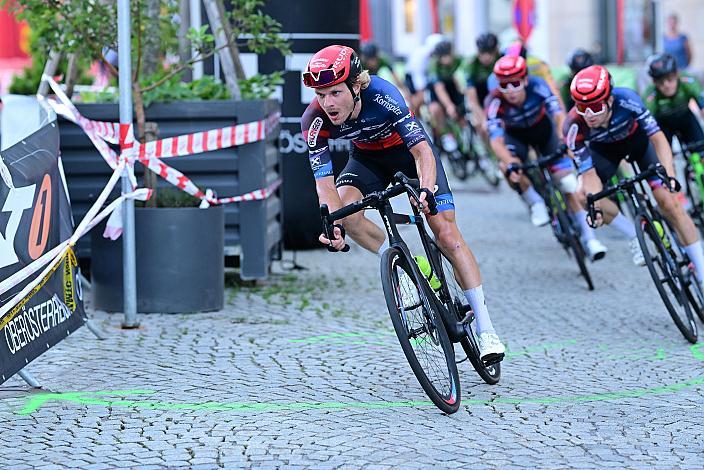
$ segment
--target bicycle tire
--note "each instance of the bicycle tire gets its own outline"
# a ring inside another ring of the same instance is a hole
[[[434,243],[432,245],[441,262],[442,270],[440,277],[445,281],[450,297],[446,299],[441,299],[449,312],[455,315],[457,321],[463,320],[463,315],[457,304],[463,305],[467,305],[467,301],[463,290],[459,285],[455,278],[454,271],[450,262]],[[478,346],[476,338],[474,336],[464,338],[459,342],[463,349],[474,369],[484,382],[490,385],[494,385],[499,382],[501,374],[501,369],[500,362],[489,365],[483,363],[480,358]],[[470,333],[474,335],[473,331],[470,323],[469,328]]]
[[[469,174],[467,167],[467,157],[458,150],[456,150],[452,152],[444,152],[450,165],[450,167],[455,177],[463,181],[468,178]]]
[[[635,226],[638,240],[650,274],[655,284],[659,294],[664,304],[675,324],[685,338],[691,343],[697,343],[697,325],[693,318],[688,299],[684,290],[686,285],[680,270],[676,268],[677,260],[672,258],[672,254],[664,245],[661,237],[655,228],[651,217],[645,214],[638,214]],[[683,308],[686,322],[681,318],[664,285],[665,281],[677,302]],[[652,244],[649,248],[648,239]],[[660,273],[665,277],[661,278]]]
[[[439,314],[433,308],[436,301],[429,297],[427,281],[421,280],[417,270],[411,267],[415,261],[408,259],[404,252],[392,246],[384,252],[381,261],[381,281],[387,306],[395,331],[407,360],[420,385],[431,400],[440,410],[448,414],[455,413],[459,408],[461,397],[459,377],[455,361],[454,350]],[[411,334],[415,335],[420,328],[412,328],[412,334],[408,333],[413,320],[428,334],[426,339],[418,341],[418,337],[414,337],[417,346],[422,350],[425,344],[435,343],[436,356],[439,356],[438,345],[444,355],[444,366],[437,360],[432,363],[427,357],[426,368],[422,366],[411,340]],[[412,282],[420,301],[419,305],[408,311],[403,305],[402,288],[398,268]],[[439,385],[427,375],[430,366],[447,369],[447,383],[442,385],[442,391],[437,389]]]
[[[580,240],[571,223],[568,214],[559,206],[556,208],[557,212],[558,223],[560,224],[563,235],[569,248],[568,253],[573,256],[578,266],[581,275],[587,283],[588,290],[594,290],[593,282],[585,261],[586,255]]]
[[[688,212],[692,218],[700,233],[700,234],[704,235],[704,200],[698,189],[698,184],[695,178],[693,170],[687,172],[685,180],[685,193],[689,201],[691,206]]]
[[[691,307],[702,322],[704,323],[704,293],[694,271],[694,267],[689,258],[681,247],[681,245],[676,235],[673,231],[671,224],[665,219],[662,220],[667,226],[669,231],[673,236],[673,240],[677,247],[677,251],[684,259],[678,263],[684,270],[683,275],[685,279],[685,291]]]

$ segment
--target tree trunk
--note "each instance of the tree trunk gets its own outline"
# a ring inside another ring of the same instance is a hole
[[[78,68],[77,57],[76,53],[70,53],[68,57],[68,62],[65,80],[66,90],[66,95],[71,99],[74,89],[78,76]]]
[[[141,77],[147,77],[154,74],[159,70],[160,62],[160,30],[159,26],[160,16],[160,0],[146,0],[146,6],[144,30],[141,34],[143,39],[143,61],[141,73]]]
[[[190,41],[186,38],[190,27],[190,9],[189,0],[180,0],[179,5],[179,16],[181,21],[179,29],[179,33],[178,37],[179,41],[179,56],[182,63],[185,63],[189,61],[191,57],[191,46]],[[183,81],[190,82],[192,79],[192,73],[190,69],[186,69],[183,73]]]
[[[233,99],[238,101],[241,100],[241,94],[237,80],[245,77],[236,46],[228,23],[223,21],[224,15],[224,6],[221,0],[203,0],[215,40],[216,47],[220,48],[218,53],[227,85]]]
[[[55,74],[62,56],[61,52],[55,50],[51,50],[43,72],[44,75],[51,76]],[[41,81],[37,93],[42,96],[47,96],[49,89],[49,84],[45,81]]]

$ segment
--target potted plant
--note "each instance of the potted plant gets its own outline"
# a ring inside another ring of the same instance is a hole
[[[194,56],[177,59],[179,22],[173,21],[179,4],[165,0],[132,2],[133,79],[132,84],[137,138],[144,139],[146,122],[156,121],[161,138],[261,119],[277,109],[278,103],[271,100],[240,100],[269,92],[281,75],[244,77],[240,67],[235,67],[236,80],[228,80],[223,84],[212,78],[186,83],[181,80],[184,73],[197,62],[229,50],[236,63],[239,37],[247,34],[246,47],[259,54],[271,48],[287,52],[286,45],[278,34],[278,23],[259,11],[262,0],[232,0],[227,13],[221,4],[218,9],[220,26],[215,32],[207,26],[189,30],[186,37],[197,52]],[[219,308],[223,302],[198,306],[174,299],[174,289],[186,289],[182,275],[186,270],[190,280],[203,278],[210,280],[221,300],[223,242],[203,240],[205,234],[222,232],[223,226],[237,225],[244,209],[231,205],[226,208],[219,206],[205,210],[170,208],[183,213],[221,212],[212,221],[212,230],[199,221],[153,222],[165,211],[164,207],[137,210],[138,292],[138,310],[143,311],[186,311]],[[116,45],[116,2],[95,2],[91,0],[76,0],[49,5],[42,0],[17,0],[21,17],[27,20],[37,35],[38,48],[48,55],[50,50],[96,58],[111,74],[116,74],[115,64],[108,60],[106,52]],[[198,181],[197,170],[205,168],[204,174],[233,174],[230,180],[209,181],[207,185],[224,197],[266,186],[267,175],[242,179],[243,154],[252,153],[248,158],[263,158],[274,145],[273,139],[253,145],[258,148],[221,150],[194,157],[182,157],[166,162]],[[85,147],[76,156],[71,153],[88,142],[77,127],[62,126],[62,153],[75,214],[80,213],[102,188],[99,182],[109,175],[109,168],[96,157],[96,152]],[[92,260],[94,306],[108,310],[121,310],[121,270],[121,263],[112,262],[120,257],[121,243],[104,241],[96,231],[91,240],[112,253],[93,249]],[[88,118],[116,122],[118,115],[116,104],[79,105],[79,111]],[[145,301],[154,302],[158,293],[144,294],[145,286],[158,279],[171,306],[148,307]],[[167,244],[155,231],[168,226],[169,236],[183,236],[183,240]],[[180,266],[185,250],[193,261],[201,261],[201,268]],[[155,199],[161,206],[174,205],[174,198],[160,196],[161,188]],[[194,286],[191,297],[211,300],[200,287]],[[228,230],[228,244],[237,242],[241,234]],[[269,219],[270,205],[263,204],[265,218]],[[109,299],[109,293],[118,293],[120,302]],[[199,249],[217,253],[217,260]],[[204,98],[221,99],[209,102],[196,101]],[[157,259],[149,258],[157,252],[164,256]],[[166,214],[166,219],[173,221],[176,216]],[[194,229],[195,233],[189,235],[186,226]],[[85,244],[77,252],[85,255]],[[106,98],[105,94],[96,94],[94,98]],[[85,185],[86,178],[91,179],[94,184]],[[211,0],[206,0],[206,4],[218,4]],[[162,180],[157,187],[167,186]]]

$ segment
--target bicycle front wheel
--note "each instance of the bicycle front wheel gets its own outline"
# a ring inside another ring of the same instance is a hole
[[[403,351],[414,374],[427,395],[437,407],[445,413],[452,414],[458,410],[460,402],[460,385],[453,347],[436,307],[437,299],[430,299],[425,285],[426,281],[417,275],[417,270],[412,268],[412,261],[399,248],[391,247],[383,253],[381,265],[381,275],[382,285],[391,320]]]
[[[558,223],[560,223],[562,235],[566,244],[568,245],[569,249],[568,253],[573,256],[578,266],[580,273],[587,283],[588,290],[594,290],[593,282],[586,264],[586,257],[584,249],[577,233],[570,222],[568,213],[558,206],[557,213]]]
[[[636,232],[649,272],[666,307],[676,326],[687,340],[692,343],[697,343],[697,326],[692,314],[688,299],[685,293],[686,284],[678,265],[678,261],[666,246],[664,240],[669,244],[671,242],[667,233],[661,225],[659,230],[649,216],[642,214],[636,218]]]

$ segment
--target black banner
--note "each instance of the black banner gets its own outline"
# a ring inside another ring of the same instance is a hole
[[[0,162],[0,274],[1,283],[70,237],[73,232],[70,207],[58,162],[59,148],[59,132],[55,123],[50,123],[27,138],[1,153]],[[84,324],[86,320],[76,259],[70,248],[60,262],[55,265],[26,296],[18,301],[13,297],[44,272],[44,268],[0,295],[0,309],[12,303],[12,308],[0,317],[0,385],[33,360]]]

